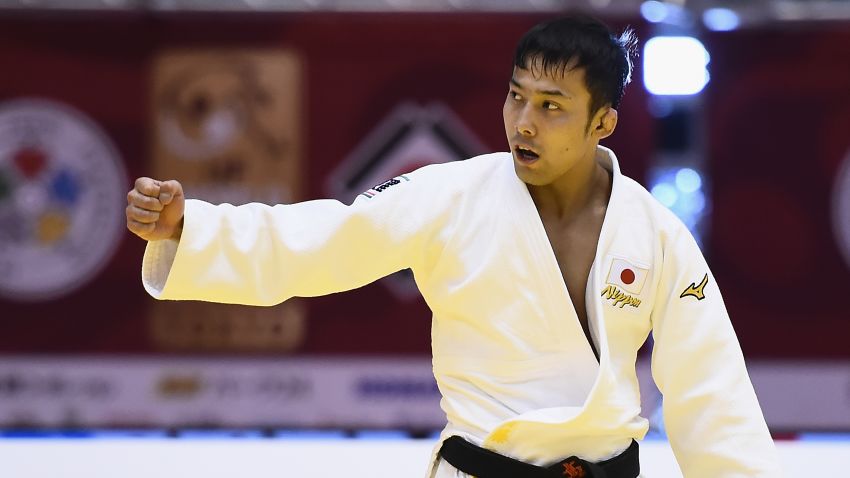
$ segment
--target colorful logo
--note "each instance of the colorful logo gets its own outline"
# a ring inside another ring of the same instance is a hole
[[[66,294],[86,284],[105,264],[112,254],[123,231],[125,197],[127,182],[121,159],[109,138],[94,122],[80,112],[62,104],[40,99],[24,99],[0,103],[0,295],[14,300],[33,301],[52,299]]]

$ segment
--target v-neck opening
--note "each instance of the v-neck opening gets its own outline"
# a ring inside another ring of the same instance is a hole
[[[533,226],[535,236],[547,246],[544,251],[547,274],[556,276],[558,280],[544,281],[558,290],[547,296],[554,298],[559,297],[572,312],[572,318],[580,331],[587,350],[599,367],[607,360],[607,338],[604,327],[604,318],[599,310],[589,310],[595,303],[593,301],[598,265],[603,238],[610,234],[612,209],[618,181],[618,169],[610,151],[601,147],[597,151],[595,160],[600,162],[599,155],[609,156],[609,161],[601,160],[602,167],[611,174],[611,190],[594,252],[593,262],[585,282],[585,314],[587,314],[589,337],[585,334],[578,311],[570,295],[570,290],[562,272],[551,240],[548,235],[543,220],[527,186],[515,173],[511,164],[512,173],[516,182],[521,186],[526,205],[533,210],[530,220]],[[599,368],[593,385],[594,389],[599,377]],[[594,344],[597,348],[598,356],[594,353]],[[559,309],[556,304],[555,310]]]
[[[547,269],[549,274],[557,277],[557,281],[551,281],[560,285],[558,295],[562,296],[568,306],[572,310],[571,318],[575,320],[589,350],[596,360],[597,364],[601,363],[601,343],[598,350],[599,356],[594,353],[594,346],[591,341],[592,335],[592,316],[585,310],[588,322],[588,331],[591,337],[587,336],[581,323],[579,312],[573,300],[567,283],[560,265],[551,239],[546,230],[545,224],[526,184],[522,182],[527,200],[534,211],[533,220],[535,227],[535,233],[542,242],[546,244],[545,250]],[[592,275],[593,267],[592,265],[585,282],[585,292],[592,286]],[[593,258],[597,256],[595,250]]]

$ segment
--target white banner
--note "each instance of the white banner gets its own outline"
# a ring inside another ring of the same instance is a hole
[[[227,427],[339,427],[366,428],[405,427],[431,430],[444,427],[445,417],[439,406],[439,396],[429,360],[415,359],[152,359],[117,357],[91,358],[7,358],[0,359],[0,426],[75,427],[179,427],[202,426]]]
[[[0,427],[123,427],[396,428],[434,430],[444,427],[445,417],[439,406],[440,397],[428,358],[266,358],[147,358],[106,356],[102,357],[0,357]],[[767,421],[774,431],[850,430],[850,362],[823,362],[751,361],[748,368]],[[660,426],[660,397],[653,386],[648,362],[642,360],[638,365],[644,414],[654,426]]]

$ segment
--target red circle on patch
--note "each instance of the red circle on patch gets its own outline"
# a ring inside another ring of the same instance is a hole
[[[630,269],[624,269],[621,273],[620,277],[621,281],[625,284],[631,284],[634,282],[635,278],[635,273]]]

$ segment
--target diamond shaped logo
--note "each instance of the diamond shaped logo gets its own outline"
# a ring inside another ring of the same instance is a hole
[[[330,175],[326,184],[326,193],[348,204],[359,194],[378,184],[426,165],[461,160],[486,152],[486,148],[450,109],[441,103],[432,103],[424,106],[407,102],[398,106],[350,153]],[[380,281],[391,290],[396,297],[403,300],[412,300],[419,295],[410,270],[404,270]]]

